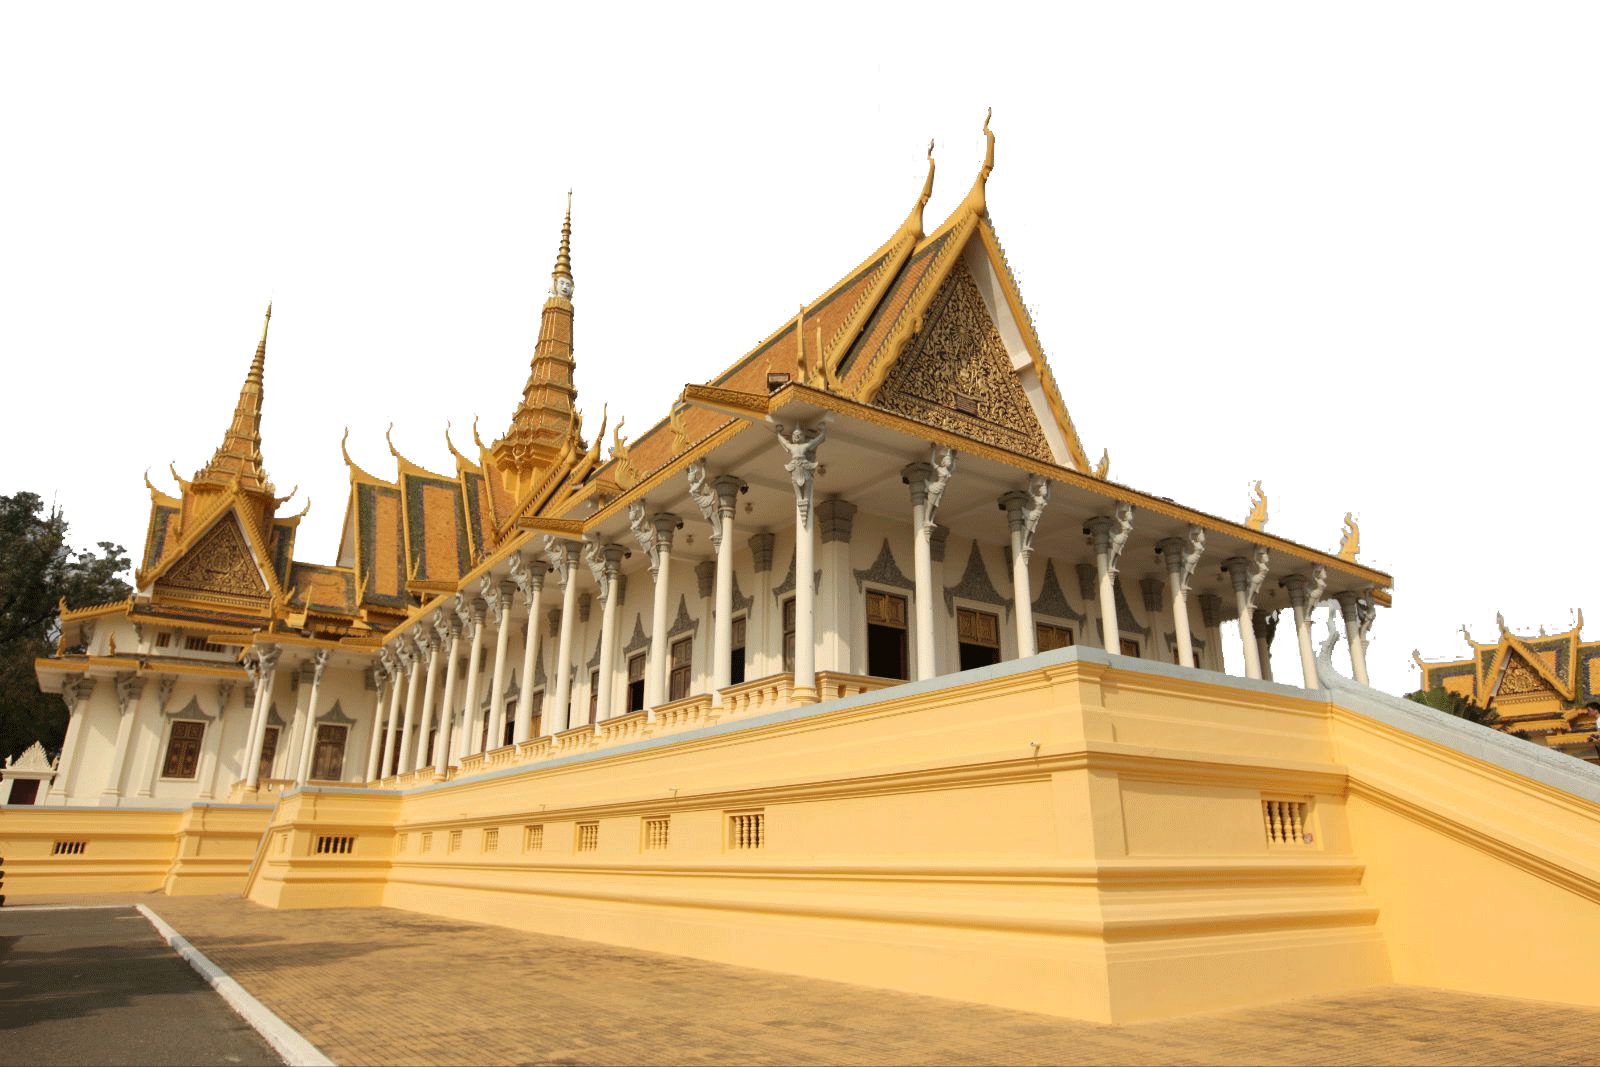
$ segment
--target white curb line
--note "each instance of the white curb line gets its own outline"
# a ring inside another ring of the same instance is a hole
[[[282,1057],[290,1067],[336,1067],[335,1063],[213,963],[159,916],[141,903],[136,908],[151,924],[165,941],[203,977],[241,1017],[245,1019]]]

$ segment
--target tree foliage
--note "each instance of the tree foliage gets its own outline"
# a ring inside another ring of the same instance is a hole
[[[1499,717],[1494,711],[1479,706],[1470,699],[1448,690],[1441,686],[1436,686],[1426,691],[1421,689],[1405,694],[1405,698],[1454,716],[1485,725],[1491,723]]]
[[[0,757],[15,756],[38,739],[53,756],[62,745],[68,714],[60,695],[40,692],[33,661],[54,654],[60,633],[59,604],[63,601],[75,608],[118,600],[127,596],[131,587],[119,577],[131,566],[122,546],[100,541],[97,550],[73,550],[66,541],[68,525],[60,508],[47,508],[39,495],[22,491],[12,496],[0,496]]]

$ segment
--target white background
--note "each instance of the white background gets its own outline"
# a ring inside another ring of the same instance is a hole
[[[1497,609],[1520,631],[1568,628],[1575,606],[1600,613],[1593,530],[1600,219],[1598,9],[1583,4],[1123,4],[1050,10],[985,3],[879,12],[865,5],[751,6],[11,5],[0,8],[0,330],[6,416],[0,438],[0,493],[35,490],[64,506],[76,541],[117,540],[137,556],[149,507],[140,472],[170,491],[169,459],[187,478],[220,442],[270,297],[276,300],[267,371],[264,457],[281,493],[298,484],[314,501],[296,555],[331,563],[348,490],[338,439],[348,423],[353,458],[377,474],[393,471],[382,430],[415,462],[446,471],[445,420],[466,452],[475,414],[486,442],[504,430],[526,376],[568,187],[573,188],[578,384],[591,435],[606,402],[632,437],[660,418],[683,384],[715,376],[879,246],[912,206],[932,136],[940,169],[928,229],[960,202],[981,160],[983,110],[992,105],[999,149],[988,204],[1088,452],[1110,447],[1112,479],[1242,520],[1253,478],[1269,491],[1272,532],[1331,551],[1347,509],[1360,517],[1364,560],[1395,575],[1395,608],[1379,615],[1370,656],[1374,683],[1397,692],[1415,686],[1411,648],[1437,659],[1466,653],[1458,626],[1490,640]],[[1277,646],[1279,676],[1297,677],[1289,626]]]

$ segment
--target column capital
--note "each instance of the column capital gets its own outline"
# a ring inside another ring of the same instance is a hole
[[[312,677],[313,684],[320,684],[322,677],[331,658],[331,651],[325,648],[315,650],[311,657]]]
[[[1205,530],[1197,525],[1191,525],[1184,537],[1170,537],[1158,542],[1155,552],[1163,557],[1169,571],[1177,575],[1180,589],[1187,595],[1191,577],[1203,553],[1205,544]]]
[[[751,550],[754,570],[758,574],[771,572],[775,545],[775,534],[769,531],[761,531],[751,536],[748,543]]]
[[[1010,490],[999,497],[998,506],[1007,513],[1009,530],[1021,534],[1021,556],[1025,560],[1031,557],[1035,535],[1049,500],[1051,482],[1042,476],[1032,475],[1026,490]]]
[[[1107,551],[1109,573],[1114,576],[1117,572],[1120,556],[1131,534],[1133,509],[1128,503],[1117,503],[1110,516],[1094,516],[1083,526],[1083,532],[1092,538],[1096,552]]]
[[[729,474],[723,474],[714,479],[712,486],[715,491],[719,507],[723,514],[730,517],[736,505],[737,496],[748,492],[749,485],[745,480]]]
[[[461,621],[453,603],[436,612],[433,621],[434,628],[441,642],[448,643],[461,635]]]
[[[848,542],[852,534],[854,517],[858,509],[856,505],[844,500],[836,495],[831,495],[815,506],[820,527],[820,537],[823,544],[838,542]]]
[[[1231,576],[1235,592],[1244,594],[1246,598],[1246,608],[1253,608],[1256,597],[1267,573],[1270,556],[1269,550],[1262,546],[1257,546],[1251,557],[1234,556],[1224,561],[1223,569]]]
[[[1322,599],[1325,591],[1327,575],[1326,568],[1321,565],[1314,565],[1310,575],[1292,574],[1280,580],[1279,585],[1288,591],[1292,606],[1303,608],[1308,611],[1313,610]]]
[[[600,553],[603,558],[603,572],[608,581],[613,581],[618,577],[621,561],[629,554],[625,546],[615,543],[607,543],[600,547]]]
[[[512,580],[523,596],[526,604],[531,605],[541,589],[547,569],[546,563],[536,558],[530,561],[520,553],[512,553],[507,560],[509,572]]]
[[[411,638],[420,657],[425,659],[431,656],[432,652],[439,642],[433,626],[427,621],[425,621],[411,632]]]
[[[780,445],[789,456],[784,468],[790,473],[796,499],[800,529],[809,530],[811,526],[811,508],[815,478],[819,467],[817,455],[831,421],[831,415],[825,415],[815,424],[809,427],[797,422],[787,425],[768,416],[767,425],[775,434]]]

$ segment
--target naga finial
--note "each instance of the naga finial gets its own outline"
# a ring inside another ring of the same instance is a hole
[[[348,426],[345,426],[341,440],[341,450],[345,463],[349,466],[354,466],[347,449],[347,441],[350,432]]]
[[[447,420],[445,435],[448,450],[452,453],[459,462],[468,462],[456,448],[453,444],[450,433],[451,425],[450,420]]]
[[[1338,558],[1351,562],[1355,561],[1360,550],[1359,527],[1351,512],[1347,512],[1344,518],[1344,527],[1338,552]]]
[[[482,451],[487,448],[479,435],[478,427],[479,417],[475,413],[473,424],[473,433],[474,441]]]
[[[1257,480],[1254,484],[1254,499],[1250,512],[1245,521],[1245,525],[1250,529],[1258,531],[1263,531],[1268,518],[1268,508],[1266,495],[1263,490],[1261,481]]]
[[[393,444],[391,435],[393,424],[391,419],[385,432],[385,436],[386,442],[391,453],[397,460],[403,458]]]
[[[1110,465],[1109,453],[1108,448],[1103,450],[1102,456],[1096,465],[1092,472],[1094,477],[1103,480],[1107,479]]]

